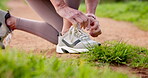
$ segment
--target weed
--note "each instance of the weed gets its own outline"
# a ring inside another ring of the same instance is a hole
[[[103,63],[107,63],[117,65],[124,64],[132,66],[141,67],[141,66],[144,67],[148,67],[148,50],[144,48],[137,47],[135,46],[129,45],[123,42],[118,42],[112,41],[114,42],[107,42],[105,43],[101,46],[95,46],[94,48],[90,48],[88,52],[82,55],[82,57],[83,57],[88,61]]]

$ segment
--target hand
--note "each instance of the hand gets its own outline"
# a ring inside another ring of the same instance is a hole
[[[96,19],[96,16],[95,15],[91,13],[87,13],[86,16],[88,17],[92,17],[90,18]]]
[[[99,27],[100,27],[99,23],[100,22],[95,19],[91,17],[89,17],[90,23],[91,24],[87,26],[89,26],[88,29],[90,32],[89,34],[93,37],[96,37],[102,33]]]
[[[66,19],[72,23],[73,24],[78,24],[79,22],[79,24],[82,26],[80,27],[85,29],[87,27],[88,23],[88,17],[81,12],[77,10],[71,8],[67,6],[63,7],[61,7],[61,8],[57,10],[57,13],[62,17]]]

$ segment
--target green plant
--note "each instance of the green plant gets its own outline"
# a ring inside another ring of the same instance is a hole
[[[133,60],[131,62],[131,66],[135,67],[148,68],[148,51],[144,51],[146,52],[143,54],[139,53],[141,54],[137,55],[137,57],[133,58]]]
[[[106,67],[99,69],[90,65],[86,63],[81,59],[71,59],[65,60],[58,58],[55,57],[47,58],[45,56],[41,55],[36,55],[29,53],[28,54],[24,52],[16,50],[10,49],[6,49],[8,50],[0,50],[0,78],[60,78],[58,77],[63,78],[132,78],[132,77],[129,77],[128,75],[113,71],[108,67]]]
[[[116,65],[125,64],[132,66],[141,67],[148,67],[148,51],[147,49],[134,46],[126,44],[127,43],[112,41],[114,42],[107,42],[105,43],[101,46],[94,46],[94,48],[90,48],[88,52],[82,55],[87,61],[96,62],[103,63],[107,63]]]
[[[9,0],[1,0],[0,3],[0,9],[5,10],[9,7],[6,6],[6,2]]]

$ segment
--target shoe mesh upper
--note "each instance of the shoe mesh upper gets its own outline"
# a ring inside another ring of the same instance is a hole
[[[71,27],[68,32],[63,35],[64,36],[59,36],[59,41],[58,46],[67,46],[67,44],[69,45],[73,45],[72,46],[72,48],[84,48],[92,46],[97,44],[97,42],[90,39],[89,37],[82,29],[78,28],[78,25],[77,27],[71,26]],[[69,46],[67,47],[71,47],[71,46]]]
[[[6,25],[6,18],[5,17],[8,13],[4,11],[0,10],[0,23],[1,23],[1,26],[0,26],[0,38],[1,40],[0,40],[0,47],[4,47],[4,40],[6,44],[8,43],[8,38],[10,38],[10,37],[7,37],[10,31],[9,28],[7,27],[7,25]],[[7,37],[7,40],[6,37]],[[5,39],[6,39],[6,40]]]

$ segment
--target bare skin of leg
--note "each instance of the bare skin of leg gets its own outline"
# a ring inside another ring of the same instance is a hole
[[[7,25],[13,30],[16,29],[16,17],[12,16],[6,20]]]
[[[63,24],[62,35],[63,35],[68,31],[72,24],[68,21],[69,20],[64,19]]]

